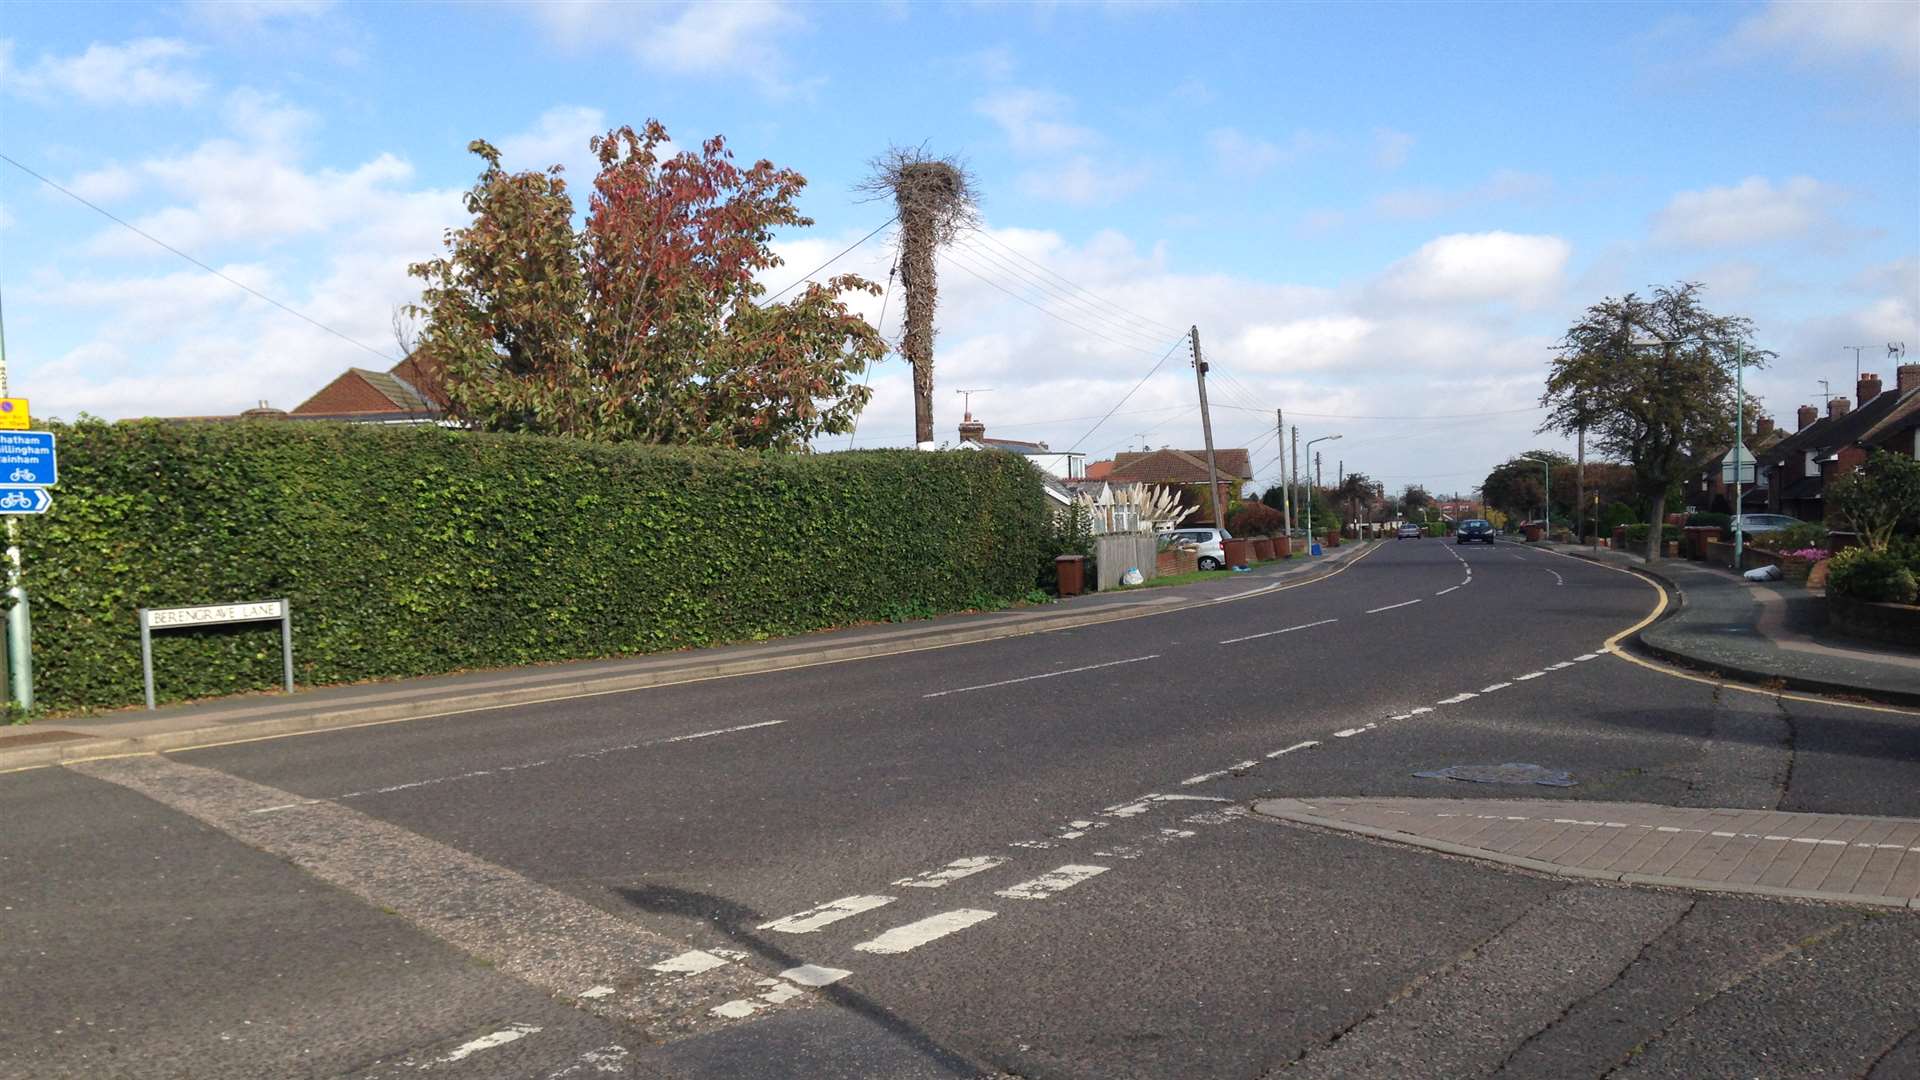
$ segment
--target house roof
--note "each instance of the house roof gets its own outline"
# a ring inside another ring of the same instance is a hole
[[[1902,395],[1894,407],[1876,423],[1863,432],[1858,441],[1867,446],[1880,446],[1899,433],[1920,426],[1920,390],[1914,390]]]
[[[982,436],[969,440],[984,448],[997,449],[1025,455],[1035,455],[1056,453],[1085,455],[1081,452],[1071,451],[1051,451],[1046,443],[992,438]]]
[[[1756,451],[1756,457],[1762,464],[1773,465],[1784,462],[1793,455],[1808,449],[1815,449],[1828,444],[1823,441],[1827,433],[1832,430],[1834,419],[1823,416],[1810,425],[1790,435],[1761,452]]]
[[[350,368],[292,411],[291,416],[302,417],[435,413],[442,411],[440,407],[402,379],[391,373],[358,368]]]
[[[1114,467],[1114,462],[1110,460],[1098,461],[1088,463],[1085,470],[1085,478],[1091,480],[1099,480],[1107,478]]]
[[[1208,483],[1208,472],[1204,450],[1176,450],[1171,448],[1145,452],[1123,452],[1115,455],[1113,467],[1107,475],[1110,480],[1134,482]],[[1243,448],[1215,449],[1215,462],[1221,475],[1230,479],[1248,480],[1252,478],[1248,451]]]

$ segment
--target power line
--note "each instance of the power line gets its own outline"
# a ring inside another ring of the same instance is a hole
[[[1149,371],[1098,422],[1077,440],[1068,450],[1076,449],[1099,428],[1156,373],[1171,355],[1180,348],[1184,339],[1178,340],[1160,357]]]
[[[952,249],[948,249],[946,255],[953,265],[1000,292],[1061,322],[1118,346],[1152,355],[1152,348],[1119,340],[1083,324],[1067,318],[1007,289],[975,269],[964,260],[955,257]]]
[[[1522,414],[1540,411],[1545,406],[1533,406],[1528,408],[1472,413],[1416,415],[1403,416],[1327,414],[1288,409],[1287,415],[1320,419],[1395,421],[1417,421],[1463,419],[1473,419]],[[1257,407],[1220,404],[1224,408],[1243,408],[1247,411],[1271,411]]]
[[[1104,298],[1067,278],[994,237],[984,230],[976,229],[972,233],[1018,260],[1031,266],[1043,274],[1111,309],[1122,317],[1154,330],[1151,336],[1158,337],[1161,332],[1180,333],[1180,328],[1148,318]]]
[[[868,241],[898,220],[897,215],[884,222],[873,230],[807,274],[797,279],[782,289],[758,302],[755,306],[766,306],[799,285],[809,280],[822,271]]]
[[[384,360],[395,359],[392,355],[365,344],[228,275],[136,226],[7,155],[0,152],[0,159],[152,243],[182,258],[199,268],[315,327]]]
[[[1070,295],[1061,293],[1044,282],[1034,279],[1019,268],[988,251],[967,244],[962,241],[959,245],[974,257],[983,259],[1040,290],[1043,294],[1075,307],[1078,312],[1091,316],[1096,320],[1112,320],[1113,315],[1080,301]],[[1157,332],[1150,334],[1123,323],[1109,323],[1110,328],[1117,332],[1132,335],[1144,341],[1152,342],[1155,348],[1165,336]]]

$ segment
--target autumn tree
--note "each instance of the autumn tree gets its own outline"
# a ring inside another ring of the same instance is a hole
[[[1630,293],[1592,305],[1563,337],[1540,403],[1550,411],[1540,430],[1570,435],[1584,427],[1602,452],[1631,464],[1637,494],[1649,507],[1648,559],[1658,558],[1668,492],[1698,458],[1730,444],[1733,431],[1736,362],[1759,368],[1775,354],[1752,347],[1753,324],[1746,317],[1717,315],[1703,307],[1700,283],[1682,282],[1670,287],[1656,287],[1648,298]]]
[[[469,145],[487,166],[464,199],[472,221],[446,235],[446,255],[409,268],[426,283],[414,312],[426,320],[418,346],[445,370],[450,414],[482,429],[523,431],[605,440],[798,450],[816,435],[846,432],[869,396],[855,376],[886,350],[875,329],[839,299],[849,292],[878,293],[878,287],[851,274],[812,284],[789,302],[762,305],[758,274],[782,265],[769,246],[776,229],[811,226],[795,205],[805,178],[764,160],[740,169],[719,136],[690,151],[662,156],[669,136],[657,121],[638,131],[625,126],[589,142],[600,163],[582,229],[574,228],[574,204],[558,165],[541,172],[507,172],[495,148],[482,140]]]

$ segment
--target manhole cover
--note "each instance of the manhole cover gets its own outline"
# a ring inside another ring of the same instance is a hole
[[[1549,769],[1538,765],[1525,763],[1506,763],[1498,765],[1458,765],[1440,769],[1417,772],[1413,775],[1423,778],[1458,780],[1482,783],[1532,784],[1561,787],[1576,785],[1569,772]]]

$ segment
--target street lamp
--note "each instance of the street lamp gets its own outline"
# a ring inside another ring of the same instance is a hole
[[[1530,460],[1542,463],[1545,480],[1545,495],[1543,502],[1545,529],[1544,535],[1551,543],[1551,505],[1550,501],[1551,489],[1551,471],[1552,463],[1551,459],[1536,457],[1529,455],[1521,455],[1522,460]]]
[[[1306,510],[1306,537],[1309,555],[1313,550],[1314,542],[1311,519],[1313,489],[1310,478]],[[1315,438],[1308,441],[1306,449],[1308,454],[1307,460],[1312,461],[1312,446],[1318,442],[1338,440],[1343,436],[1337,434]]]

